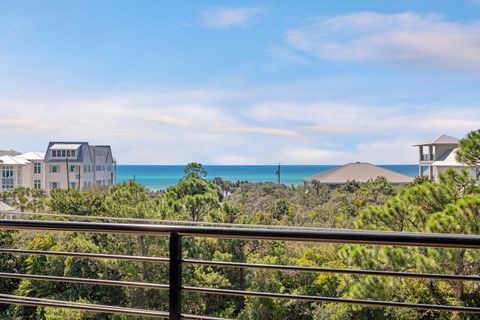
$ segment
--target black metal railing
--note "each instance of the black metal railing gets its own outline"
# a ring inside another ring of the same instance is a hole
[[[9,273],[0,273],[0,277],[7,278],[65,282],[165,290],[169,290],[168,311],[158,311],[114,306],[79,303],[41,298],[0,294],[0,303],[76,309],[95,312],[123,314],[172,319],[221,319],[214,317],[193,315],[182,313],[182,293],[189,292],[207,294],[278,299],[287,299],[312,302],[344,303],[380,307],[390,307],[424,309],[451,312],[480,313],[480,307],[472,307],[449,305],[422,304],[405,302],[368,300],[318,296],[297,295],[269,292],[260,292],[187,286],[182,283],[182,271],[185,265],[205,265],[228,268],[257,268],[290,271],[402,277],[421,278],[437,280],[468,281],[480,281],[480,276],[474,275],[421,273],[312,267],[199,260],[195,259],[185,259],[182,255],[182,237],[233,239],[297,241],[323,243],[388,245],[445,248],[480,249],[480,236],[470,235],[435,234],[341,230],[279,229],[164,225],[78,222],[23,220],[5,220],[0,220],[0,229],[45,231],[103,233],[164,236],[169,236],[169,257],[132,256],[101,253],[90,253],[30,250],[7,248],[0,248],[0,254],[41,255],[127,260],[161,263],[169,263],[169,283],[165,284],[99,279],[76,278],[55,276]]]

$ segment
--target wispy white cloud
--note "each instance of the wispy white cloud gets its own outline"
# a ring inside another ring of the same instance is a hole
[[[319,133],[334,134],[350,134],[361,131],[360,130],[360,128],[353,127],[331,126],[318,125],[314,125],[310,126],[303,126],[297,127],[302,130],[315,132]]]
[[[283,124],[288,124],[300,132],[309,132],[321,134],[354,136],[360,133],[367,134],[395,133],[403,137],[408,129],[413,133],[422,134],[430,132],[441,132],[448,131],[462,134],[467,131],[480,127],[480,115],[476,110],[477,106],[431,105],[418,105],[414,107],[406,105],[376,105],[360,104],[337,101],[323,101],[308,103],[270,101],[265,103],[256,104],[245,110],[245,115],[253,118]]]
[[[194,127],[193,123],[187,120],[177,117],[168,115],[156,114],[151,114],[153,115],[146,116],[145,119],[156,122],[157,123],[176,126],[190,128]]]
[[[173,126],[181,128],[187,128],[199,131],[217,133],[231,133],[246,134],[267,135],[291,138],[302,138],[302,135],[292,130],[272,127],[265,127],[251,126],[238,119],[233,118],[224,110],[211,106],[204,105],[202,106],[192,107],[178,106],[174,109],[160,107],[164,112],[177,113],[181,110],[182,116],[153,113],[140,118],[159,124]]]
[[[300,64],[302,65],[307,63],[307,59],[306,59],[290,48],[285,46],[273,45],[268,50],[269,53],[273,56],[296,64]]]
[[[229,29],[235,27],[244,27],[254,22],[258,18],[262,11],[259,7],[210,7],[201,11],[200,16],[201,23],[204,27],[212,29]]]
[[[393,137],[389,139],[382,139],[365,143],[361,143],[357,145],[353,152],[350,152],[348,156],[344,157],[348,162],[363,161],[361,162],[369,162],[377,164],[399,164],[408,163],[413,164],[418,161],[418,152],[411,146],[419,140],[413,138],[410,140]]]
[[[391,140],[380,140],[365,144],[360,144],[351,150],[347,150],[331,148],[318,147],[306,145],[294,145],[290,144],[274,148],[269,148],[269,153],[261,152],[256,153],[248,152],[234,152],[226,154],[222,153],[217,154],[215,158],[216,163],[242,164],[261,163],[275,163],[279,161],[288,164],[342,164],[352,162],[368,162],[376,164],[412,164],[416,163],[418,154],[412,147],[414,141],[393,139]]]
[[[372,12],[358,12],[349,14],[330,17],[320,17],[312,19],[307,23],[299,28],[288,30],[285,34],[286,42],[295,49],[323,59],[351,61],[397,62],[404,61],[458,69],[467,69],[471,71],[480,71],[480,22],[455,22],[449,21],[439,14],[421,14],[410,12],[394,14],[384,14]]]
[[[368,161],[378,163],[413,163],[418,153],[411,147],[414,143],[442,133],[463,137],[468,131],[480,128],[479,106],[425,105],[408,106],[402,105],[373,105],[340,101],[326,101],[318,100],[307,103],[283,97],[289,92],[266,90],[269,94],[263,95],[255,88],[243,88],[235,90],[218,87],[214,89],[196,88],[191,89],[147,90],[140,92],[117,92],[101,95],[69,96],[47,96],[3,95],[0,99],[0,108],[2,115],[0,122],[0,136],[9,138],[1,141],[0,148],[12,148],[24,151],[42,151],[49,140],[85,140],[94,143],[111,144],[120,163],[153,163],[168,164],[195,161],[206,163],[242,164],[249,163],[306,163],[329,164],[357,161]]]
[[[47,129],[48,128],[37,121],[36,121],[29,119],[14,118],[12,119],[0,119],[0,127],[17,130],[30,133],[34,132],[43,131]]]
[[[379,123],[397,113],[391,107],[387,108],[369,105],[356,104],[339,101],[321,101],[309,103],[287,102],[270,101],[254,105],[245,111],[246,115],[266,121],[273,121],[279,123],[288,123],[295,126],[299,130],[328,134],[352,134],[371,129],[378,130],[378,127],[373,127],[371,123]]]
[[[242,133],[262,134],[291,138],[302,138],[302,135],[292,130],[282,129],[278,128],[262,127],[254,127],[245,126],[241,127],[234,127],[226,130],[233,132]]]

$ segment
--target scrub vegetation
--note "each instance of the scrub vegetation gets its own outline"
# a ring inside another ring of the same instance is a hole
[[[106,188],[83,190],[54,190],[48,196],[38,191],[19,189],[1,195],[0,199],[7,200],[23,211],[43,212],[99,217],[140,218],[264,225],[295,226],[468,234],[480,234],[480,188],[466,172],[450,170],[437,183],[418,178],[409,186],[398,190],[382,177],[365,183],[350,182],[335,188],[313,182],[303,186],[289,186],[267,183],[228,182],[218,178],[208,180],[208,174],[199,163],[191,163],[185,167],[185,176],[178,184],[160,192],[151,192],[133,181]],[[480,252],[473,250],[418,248],[382,246],[318,244],[291,242],[184,238],[184,257],[197,259],[254,263],[417,272],[478,275],[480,271]],[[241,269],[186,265],[184,271],[184,285],[296,294],[470,306],[480,306],[480,292],[478,283],[465,281],[441,281],[418,278],[399,278],[372,276],[353,276],[329,273],[308,273],[253,269]],[[298,302],[294,301],[231,297],[186,293],[183,300],[184,312],[189,313],[239,319],[319,320],[328,319],[479,319],[472,315],[407,309],[363,307],[343,304]],[[71,277],[164,283],[168,282],[167,266],[160,263],[50,256],[1,254],[0,272],[40,274]],[[164,237],[100,234],[12,231],[0,230],[0,246],[6,248],[103,253],[149,256],[168,256],[168,239]],[[167,311],[168,292],[159,290],[2,278],[0,284],[3,293],[99,304],[106,304]],[[110,315],[51,308],[0,305],[0,319],[137,319],[131,316]],[[462,141],[460,156],[478,166],[479,132],[473,132],[467,138],[475,141]],[[32,219],[46,219],[34,215]],[[60,216],[53,219],[66,220]]]

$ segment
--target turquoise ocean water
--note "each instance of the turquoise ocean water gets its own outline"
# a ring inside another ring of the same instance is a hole
[[[183,176],[183,165],[117,165],[117,181],[120,182],[131,180],[135,177],[136,181],[144,185],[151,190],[160,190],[176,184]],[[220,177],[225,180],[236,181],[263,182],[277,182],[277,178],[275,174],[277,167],[276,165],[205,165],[204,167],[208,173],[207,179],[212,179],[216,177]],[[281,165],[281,182],[288,185],[296,185],[303,184],[304,179],[317,173],[333,168],[337,167],[337,165]],[[418,165],[380,165],[383,167],[410,176],[415,176],[418,172]]]

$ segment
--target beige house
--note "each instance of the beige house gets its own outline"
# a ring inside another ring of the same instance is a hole
[[[1,177],[0,186],[0,191],[5,191],[17,188],[18,187],[24,187],[38,189],[44,189],[45,174],[44,165],[44,158],[45,154],[40,152],[28,152],[30,153],[18,154],[14,156],[5,155],[0,157],[0,173]]]
[[[29,186],[30,166],[31,162],[23,158],[16,156],[5,155],[0,157],[0,173],[1,177],[0,186],[0,191],[6,191],[11,190],[17,187],[24,186]]]
[[[412,182],[414,178],[368,163],[355,162],[343,165],[343,166],[325,171],[310,177],[304,181],[309,182],[315,180],[328,185],[339,185],[344,184],[350,181],[362,182],[366,182],[381,176],[386,178],[391,183],[394,185],[406,185]]]
[[[19,154],[15,156],[0,156],[0,173],[1,177],[0,186],[0,191],[5,191],[14,189],[18,187],[24,187],[38,189],[44,189],[45,187],[44,183],[45,179],[44,159],[45,153],[37,152],[28,152],[30,153]]]
[[[456,156],[459,144],[459,139],[446,135],[442,135],[436,138],[414,145],[419,148],[419,176],[426,176],[433,181],[438,181],[439,175],[451,168],[458,169],[467,169],[470,173],[471,177],[476,177],[476,171],[477,169],[469,167],[457,161]]]
[[[45,189],[45,178],[46,176],[44,160],[46,154],[42,152],[27,152],[15,157],[24,159],[29,162],[24,173],[24,187],[28,187],[36,189]]]

